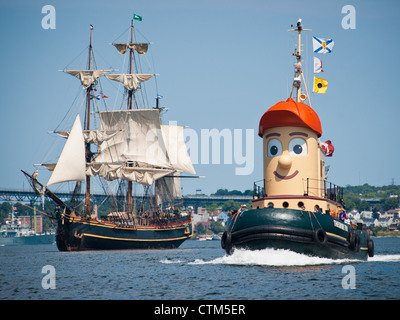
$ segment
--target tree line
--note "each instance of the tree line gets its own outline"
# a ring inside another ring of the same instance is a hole
[[[355,209],[360,212],[363,211],[383,212],[388,210],[393,209],[399,208],[400,192],[400,186],[396,185],[380,186],[371,186],[367,184],[359,186],[352,186],[348,185],[343,188],[344,200],[347,210],[351,210]],[[368,199],[376,199],[376,203],[372,204]]]
[[[343,189],[344,202],[348,211],[355,209],[360,212],[363,211],[383,212],[392,209],[399,208],[400,192],[400,185],[372,186],[368,184],[358,186],[353,186],[347,185]],[[247,190],[243,191],[235,190],[231,190],[220,188],[210,196],[253,196],[253,190]],[[222,210],[224,211],[235,210],[239,208],[241,203],[231,200],[229,200],[222,205]],[[379,199],[376,203],[372,204],[366,199]],[[216,204],[208,206],[212,209],[217,206]]]

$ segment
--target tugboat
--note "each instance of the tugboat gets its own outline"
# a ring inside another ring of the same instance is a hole
[[[264,178],[261,185],[254,184],[254,193],[251,210],[239,211],[228,219],[221,241],[222,248],[230,255],[236,247],[252,250],[259,250],[267,248],[286,249],[303,254],[334,259],[351,259],[366,260],[374,255],[374,244],[367,231],[362,224],[347,223],[341,218],[345,216],[345,208],[342,188],[327,181],[325,177],[325,146],[320,140],[322,129],[320,119],[312,107],[304,102],[310,102],[301,67],[301,32],[309,29],[303,29],[300,19],[296,28],[288,31],[298,31],[298,47],[293,54],[297,60],[295,66],[295,75],[290,96],[287,100],[278,102],[266,111],[260,119],[258,135],[263,139],[263,170]],[[295,99],[291,98],[293,91],[297,91]],[[303,84],[306,94],[302,93]]]

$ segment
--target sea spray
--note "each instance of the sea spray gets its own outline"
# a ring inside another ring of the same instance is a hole
[[[271,266],[301,266],[314,265],[337,264],[349,263],[349,262],[354,260],[345,259],[337,260],[325,258],[309,256],[304,254],[297,253],[289,250],[279,249],[248,250],[242,249],[236,249],[232,255],[225,255],[210,261],[205,261],[201,259],[197,259],[193,262],[189,262],[189,264],[215,264],[238,265],[248,265]]]
[[[201,259],[197,259],[193,262],[189,262],[189,264],[215,264],[238,265],[249,265],[272,266],[301,266],[347,264],[355,262],[367,262],[363,260],[341,259],[333,259],[311,256],[294,252],[289,250],[279,249],[274,249],[254,250],[254,251],[242,249],[236,249],[232,255],[226,255],[209,261],[205,261]],[[400,254],[393,255],[377,255],[367,260],[370,262],[400,262]]]
[[[274,266],[278,267],[291,266],[302,266],[325,265],[332,265],[366,262],[362,260],[340,259],[333,259],[310,256],[283,249],[272,249],[254,250],[236,249],[232,255],[225,255],[208,261],[203,259],[196,259],[193,261],[186,262],[181,259],[174,260],[164,259],[160,261],[163,264],[178,264],[201,265],[216,265],[261,266]],[[395,254],[393,255],[376,255],[373,257],[368,259],[368,262],[400,262],[400,254]]]

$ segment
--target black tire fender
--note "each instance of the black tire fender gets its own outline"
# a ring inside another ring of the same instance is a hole
[[[368,253],[369,257],[373,257],[374,255],[374,243],[372,239],[369,239],[367,242]]]
[[[360,249],[360,239],[359,235],[354,232],[350,233],[349,245],[350,249],[356,252],[358,252]]]
[[[321,228],[317,228],[319,229],[314,230],[313,235],[313,239],[317,244],[321,245],[325,245],[327,241],[327,237],[326,232]]]
[[[224,249],[228,252],[232,247],[232,236],[231,232],[227,231],[225,231],[222,236],[221,241],[221,245],[222,249]]]

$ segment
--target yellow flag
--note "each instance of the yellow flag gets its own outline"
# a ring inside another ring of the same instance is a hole
[[[314,84],[313,91],[319,93],[323,93],[325,94],[327,90],[328,82],[327,80],[320,78],[314,76]]]

